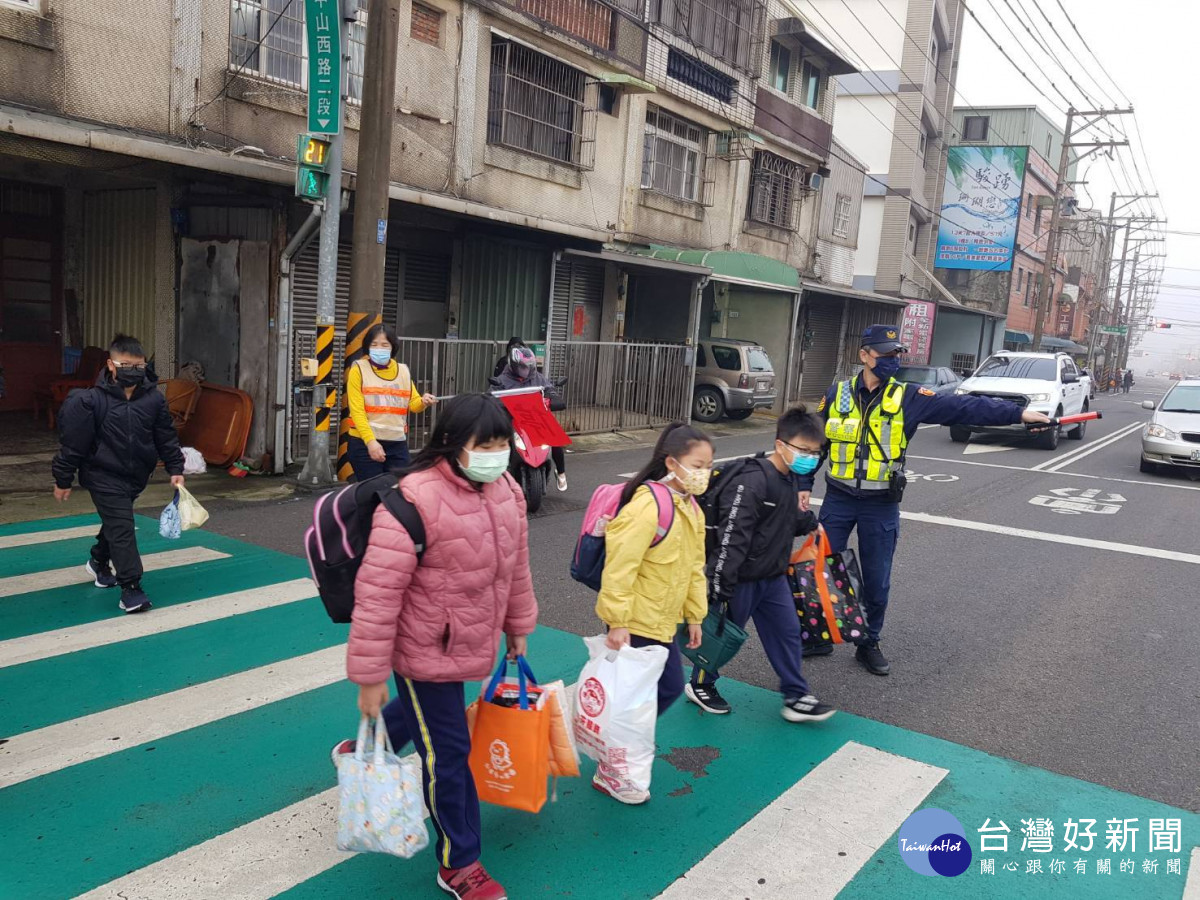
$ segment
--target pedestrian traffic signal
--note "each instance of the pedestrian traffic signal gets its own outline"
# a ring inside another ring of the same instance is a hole
[[[325,196],[328,184],[327,160],[330,142],[324,138],[309,134],[300,134],[297,140],[297,171],[295,191],[296,196],[310,200],[319,200]]]

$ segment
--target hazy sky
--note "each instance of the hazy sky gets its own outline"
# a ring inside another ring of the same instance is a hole
[[[1066,101],[1045,83],[1052,81],[1081,109],[1089,103],[1048,54],[1033,43],[1008,4],[1039,27],[1038,35],[1089,95],[1107,106],[1112,99],[1121,107],[1131,100],[1137,114],[1145,155],[1134,147],[1143,178],[1156,184],[1171,230],[1200,233],[1200,180],[1197,163],[1200,152],[1200,121],[1195,114],[1194,87],[1198,75],[1200,0],[972,0],[965,2],[1017,64],[1051,99],[1041,96],[996,49],[970,15],[966,17],[958,81],[960,105],[1035,105],[1065,126]],[[1200,238],[1168,235],[1166,244],[1146,245],[1147,253],[1166,247],[1166,267],[1155,315],[1195,323],[1191,328],[1176,322],[1170,333],[1151,333],[1140,346],[1144,350],[1177,352],[1186,348],[1200,356]],[[1107,210],[1111,192],[1132,193],[1119,166],[1114,165],[1115,177],[1104,160],[1081,167],[1090,184],[1078,189],[1083,204]],[[1059,1],[1118,86],[1107,79],[1065,19]],[[1045,12],[1078,60],[1055,38],[1037,8]],[[1129,176],[1138,181],[1129,150],[1122,149]],[[1005,21],[1022,40],[1019,45],[995,11],[1005,13]],[[1024,49],[1029,49],[1045,74],[1039,73]],[[1132,141],[1138,139],[1130,121],[1127,126]],[[1192,291],[1166,285],[1195,285]],[[1132,118],[1127,116],[1113,119],[1120,124]]]

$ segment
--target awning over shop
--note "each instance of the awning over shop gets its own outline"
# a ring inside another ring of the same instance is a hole
[[[632,253],[652,259],[705,267],[711,270],[711,277],[716,280],[771,290],[779,290],[795,293],[800,290],[801,284],[798,272],[794,267],[775,259],[757,254],[735,251],[683,249],[651,244],[647,247],[633,248]]]
[[[589,258],[613,262],[618,264],[665,271],[670,271],[695,276],[706,277],[712,272],[707,266],[697,265],[687,262],[649,257],[643,255],[612,250],[602,250],[597,252],[573,249],[564,250],[564,255]]]
[[[806,292],[820,293],[860,300],[898,306],[907,306],[907,301],[898,298],[842,286],[825,284],[820,282],[804,281],[801,285]]]
[[[1032,344],[1032,335],[1026,332],[1009,329],[1005,330],[1005,343],[1028,344]]]
[[[1043,335],[1042,342],[1043,349],[1054,350],[1061,350],[1070,353],[1086,353],[1088,349],[1072,341]]]

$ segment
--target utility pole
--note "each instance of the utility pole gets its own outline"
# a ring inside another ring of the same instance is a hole
[[[318,370],[313,393],[313,421],[307,458],[298,479],[302,483],[312,485],[330,484],[334,480],[330,462],[329,423],[330,412],[336,400],[336,389],[331,393],[334,330],[336,313],[336,291],[343,169],[344,111],[344,92],[348,55],[348,23],[355,18],[354,0],[340,0],[335,23],[330,22],[330,13],[319,10],[317,3],[306,2],[306,17],[310,39],[310,58],[316,57],[313,48],[322,37],[317,34],[336,25],[338,37],[338,70],[336,103],[329,108],[336,108],[336,119],[328,153],[329,178],[320,230],[316,332],[316,351]],[[314,92],[313,77],[310,72],[310,92]]]
[[[1068,113],[1057,176],[1052,213],[1043,270],[1043,278],[1039,299],[1033,339],[1033,352],[1040,352],[1045,325],[1050,303],[1054,293],[1054,277],[1060,240],[1062,209],[1069,180],[1070,153],[1073,148],[1086,147],[1090,149],[1079,157],[1076,162],[1101,149],[1128,145],[1129,141],[1088,142],[1074,143],[1074,137],[1108,116],[1130,114],[1132,110],[1106,110],[1078,111],[1071,105]],[[1090,120],[1076,128],[1075,121],[1077,117]]]
[[[366,354],[363,339],[370,328],[381,321],[385,273],[395,87],[401,0],[370,0],[368,7],[361,120],[354,212],[349,308],[345,331],[344,373]],[[337,475],[340,480],[349,480],[352,472],[348,456],[349,416],[347,399],[343,397],[339,433]]]

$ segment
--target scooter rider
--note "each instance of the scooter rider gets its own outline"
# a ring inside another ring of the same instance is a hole
[[[561,393],[547,377],[537,370],[536,358],[532,350],[520,344],[511,348],[508,365],[498,375],[491,379],[492,390],[509,390],[534,387],[544,388],[549,401],[551,411],[563,410],[566,405]],[[568,485],[565,470],[565,450],[561,447],[551,447],[551,454],[557,475],[557,487],[560,492],[567,491]]]

